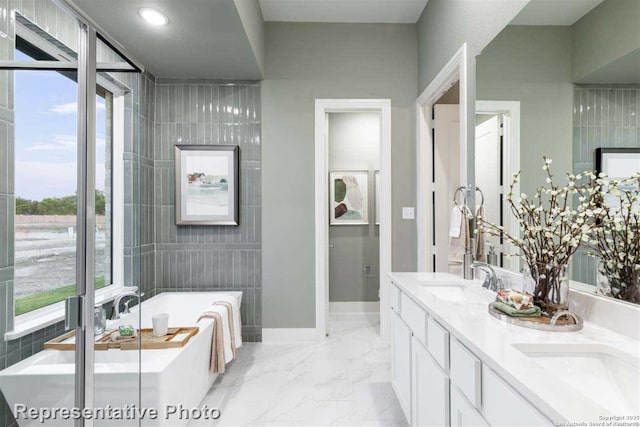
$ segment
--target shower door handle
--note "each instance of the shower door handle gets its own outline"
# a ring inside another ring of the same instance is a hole
[[[65,299],[65,328],[67,331],[75,329],[84,326],[83,305],[83,297],[78,295],[74,296],[70,296]]]

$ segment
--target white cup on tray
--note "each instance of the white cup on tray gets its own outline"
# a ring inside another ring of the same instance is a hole
[[[161,337],[167,335],[168,329],[168,325],[169,315],[166,313],[162,313],[153,316],[152,319],[153,329],[153,333],[154,337]]]

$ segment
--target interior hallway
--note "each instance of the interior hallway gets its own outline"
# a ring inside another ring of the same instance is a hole
[[[391,361],[390,347],[379,340],[379,314],[332,314],[330,318],[330,336],[323,343],[287,344],[246,343],[239,351],[237,360],[228,366],[226,373],[218,379],[201,404],[220,409],[222,416],[218,421],[199,422],[193,421],[190,426],[239,426],[243,425],[260,426],[336,425],[343,426],[403,426],[407,425],[391,385]]]

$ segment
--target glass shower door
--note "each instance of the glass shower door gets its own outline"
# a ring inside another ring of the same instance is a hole
[[[102,327],[115,327],[103,320],[116,297],[126,291],[134,295],[124,302],[128,308],[139,304],[139,295],[131,286],[139,286],[140,269],[135,246],[138,220],[137,161],[137,124],[134,119],[138,93],[138,69],[123,59],[77,12],[54,0],[24,1],[0,0],[0,191],[0,316],[0,425],[27,424],[37,417],[49,425],[101,425],[110,414],[104,408],[139,404],[140,351],[111,351],[95,340],[105,336]],[[132,381],[126,395],[121,392],[117,369],[126,365]],[[137,424],[138,420],[123,420],[122,426]]]

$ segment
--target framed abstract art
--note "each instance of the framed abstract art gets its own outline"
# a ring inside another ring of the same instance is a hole
[[[330,171],[330,225],[365,225],[369,223],[368,214],[368,171],[363,170],[359,171]]]

